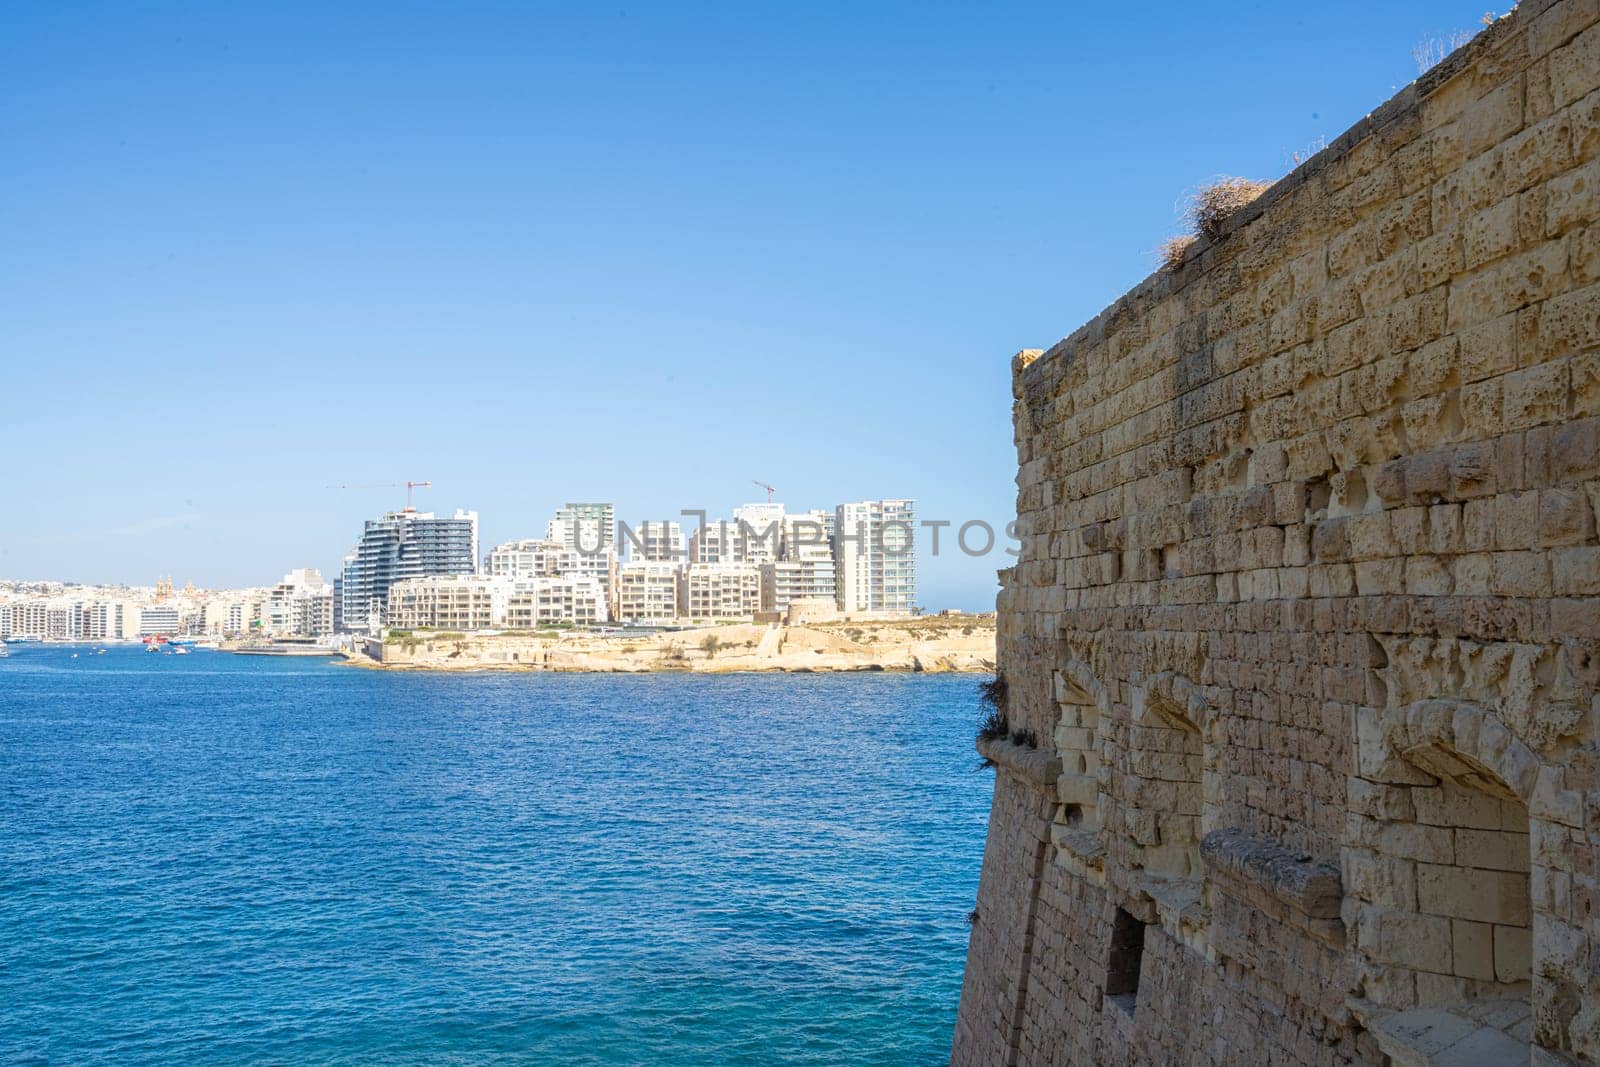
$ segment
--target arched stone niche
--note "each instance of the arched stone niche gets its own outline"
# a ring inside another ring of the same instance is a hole
[[[1199,845],[1206,828],[1203,780],[1207,765],[1207,732],[1212,712],[1199,686],[1176,672],[1164,672],[1134,681],[1126,774],[1123,784],[1124,819],[1128,835],[1138,849],[1145,873],[1164,879],[1198,880],[1202,874]]]
[[[1346,923],[1363,968],[1360,1002],[1376,1010],[1368,1024],[1390,1055],[1402,1057],[1441,1026],[1468,1027],[1477,1040],[1508,1053],[1531,1044],[1592,1057],[1600,1052],[1600,983],[1585,959],[1587,936],[1570,903],[1571,890],[1593,869],[1596,841],[1585,829],[1580,798],[1565,787],[1563,767],[1526,741],[1495,709],[1467,699],[1431,698],[1367,714],[1356,730],[1361,778],[1350,783],[1353,806],[1345,851]]]
[[[1106,847],[1101,832],[1102,793],[1104,789],[1103,726],[1110,713],[1110,692],[1086,662],[1073,656],[1064,643],[1054,678],[1054,694],[1057,716],[1052,738],[1061,767],[1056,783],[1056,808],[1051,832],[1055,862],[1096,883],[1103,884]]]
[[[1054,676],[1055,696],[1058,714],[1053,740],[1063,764],[1057,788],[1058,798],[1062,805],[1061,822],[1068,827],[1091,829],[1099,826],[1099,794],[1101,786],[1101,751],[1100,724],[1103,715],[1109,712],[1109,694],[1087,664],[1075,658],[1066,658]]]

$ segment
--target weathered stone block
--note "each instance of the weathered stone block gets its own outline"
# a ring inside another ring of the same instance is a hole
[[[1525,873],[1483,870],[1462,866],[1447,866],[1419,863],[1417,869],[1418,907],[1427,914],[1524,927],[1530,921],[1528,881]]]

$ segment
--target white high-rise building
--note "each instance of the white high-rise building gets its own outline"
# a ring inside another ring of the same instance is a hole
[[[597,554],[615,543],[615,506],[610,503],[579,503],[569,502],[559,509],[547,527],[547,539],[561,543],[565,547],[585,554]]]
[[[834,539],[837,580],[837,603],[842,611],[912,613],[916,606],[915,502],[906,498],[844,503],[837,506]]]
[[[315,568],[301,568],[288,573],[272,591],[262,609],[262,630],[275,635],[321,636],[333,631],[333,589]]]
[[[737,536],[736,525],[727,519],[706,520],[692,532],[688,546],[688,562],[692,564],[714,564],[735,562]]]
[[[778,560],[781,555],[785,507],[782,503],[770,502],[744,505],[733,509],[733,525],[735,530],[734,561],[760,564]]]

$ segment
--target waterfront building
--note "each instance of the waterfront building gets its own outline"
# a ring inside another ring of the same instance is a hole
[[[80,611],[79,636],[87,640],[116,640],[125,637],[123,625],[124,615],[124,603],[113,601],[97,601],[82,605]]]
[[[236,635],[244,634],[260,629],[261,621],[260,603],[247,600],[230,603],[226,608],[226,633]]]
[[[75,639],[78,635],[77,604],[65,601],[54,601],[46,604],[46,616],[45,639],[50,640],[66,641]]]
[[[491,550],[485,561],[485,573],[493,577],[522,578],[557,575],[562,572],[563,562],[576,567],[577,551],[567,548],[560,540],[525,538],[502,543]]]
[[[782,521],[782,559],[819,558],[833,559],[833,541],[836,525],[836,514],[833,510],[814,509],[803,512],[786,514]]]
[[[680,579],[680,566],[671,562],[648,560],[631,560],[618,568],[616,618],[624,621],[654,623],[670,622],[678,618],[678,587]]]
[[[0,603],[0,639],[9,637],[11,633],[11,613],[12,611],[10,603]]]
[[[281,583],[274,587],[262,608],[262,631],[276,635],[321,636],[333,632],[333,591],[317,569],[302,568],[287,573]]]
[[[678,563],[686,560],[686,545],[681,523],[674,521],[657,520],[644,522],[631,530],[627,547],[630,561]]]
[[[510,580],[478,575],[412,577],[394,582],[389,587],[385,618],[388,626],[398,629],[429,629],[467,632],[494,628],[502,624],[512,587]]]
[[[734,533],[733,561],[758,564],[775,561],[781,557],[783,527],[785,518],[785,506],[781,503],[770,502],[743,505],[734,509],[732,526]]]
[[[793,600],[826,601],[831,604],[836,603],[836,588],[834,563],[831,556],[825,559],[780,560],[760,565],[761,581],[761,611],[783,611]]]
[[[603,581],[593,577],[571,575],[567,576],[541,577],[515,580],[506,604],[503,626],[512,629],[533,629],[549,624],[592,625],[610,620],[608,587]]]
[[[579,503],[569,502],[559,509],[547,527],[547,539],[559,542],[566,548],[585,553],[595,554],[615,544],[615,506],[611,503]]]
[[[845,612],[913,613],[916,603],[915,501],[907,499],[884,499],[841,504],[837,506],[834,543],[838,605]]]
[[[695,529],[690,537],[687,551],[688,561],[692,564],[721,564],[735,562],[737,526],[725,519],[707,520]]]
[[[371,630],[383,624],[390,586],[398,581],[421,577],[470,575],[476,572],[478,551],[478,513],[459,510],[451,517],[441,517],[407,508],[368,521],[355,551],[346,559],[342,581],[342,620],[349,630]]]
[[[760,609],[761,591],[761,575],[759,567],[753,564],[729,562],[725,563],[695,563],[683,570],[679,590],[679,612],[681,617],[698,620],[729,619],[749,619]]]
[[[138,610],[139,624],[137,636],[142,637],[165,636],[174,636],[180,633],[180,615],[179,608],[172,604],[145,605]]]
[[[785,516],[782,529],[781,561],[791,565],[781,581],[779,572],[773,572],[771,587],[774,603],[769,607],[764,603],[764,610],[781,610],[793,599],[837,601],[837,562],[834,555],[833,540],[836,518],[833,512],[815,510]],[[767,585],[764,581],[763,596],[767,596]]]
[[[17,637],[32,638],[43,640],[49,635],[48,622],[49,602],[44,600],[26,600],[14,604],[12,610],[11,635]]]

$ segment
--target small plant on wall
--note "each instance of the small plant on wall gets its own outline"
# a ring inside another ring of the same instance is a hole
[[[997,673],[993,679],[980,683],[978,687],[980,705],[988,711],[980,722],[977,734],[978,740],[991,741],[1007,737],[1010,732],[1007,710],[1007,683],[1003,673]]]

